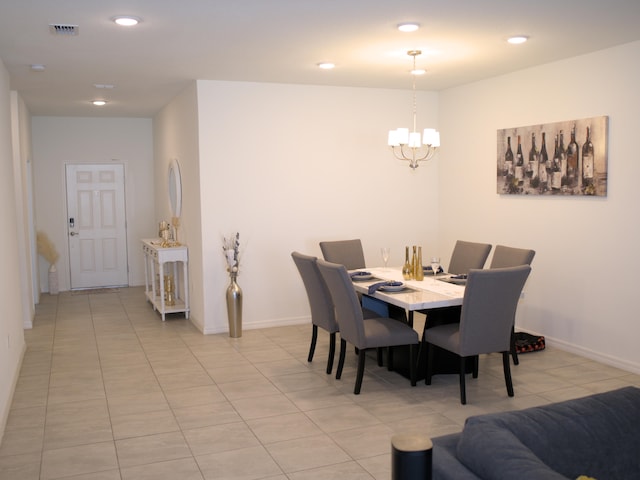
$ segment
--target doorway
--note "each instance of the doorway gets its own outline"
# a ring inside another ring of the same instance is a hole
[[[126,213],[124,171],[124,164],[67,164],[66,171],[68,247],[69,251],[71,289],[79,289],[121,286],[128,286],[128,271],[126,229]]]

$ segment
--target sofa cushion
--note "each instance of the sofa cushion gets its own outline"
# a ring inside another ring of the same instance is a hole
[[[585,475],[601,479],[615,480],[632,478],[640,472],[640,388],[628,387],[622,389],[577,399],[519,411],[470,417],[466,422],[457,450],[457,456],[468,468],[484,479],[536,479],[575,478]]]

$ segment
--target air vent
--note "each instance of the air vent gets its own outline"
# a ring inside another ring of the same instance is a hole
[[[49,26],[51,34],[56,35],[66,35],[75,36],[79,34],[79,25],[63,24],[50,24]]]

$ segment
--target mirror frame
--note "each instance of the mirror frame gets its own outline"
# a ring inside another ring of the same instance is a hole
[[[182,202],[182,183],[179,163],[177,159],[172,159],[169,165],[168,180],[168,190],[169,202],[172,216],[178,218],[181,216]]]

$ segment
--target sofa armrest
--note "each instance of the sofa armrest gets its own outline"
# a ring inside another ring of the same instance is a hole
[[[456,448],[460,437],[459,433],[433,438],[432,469],[432,480],[482,480],[477,476],[458,460],[456,456]]]

